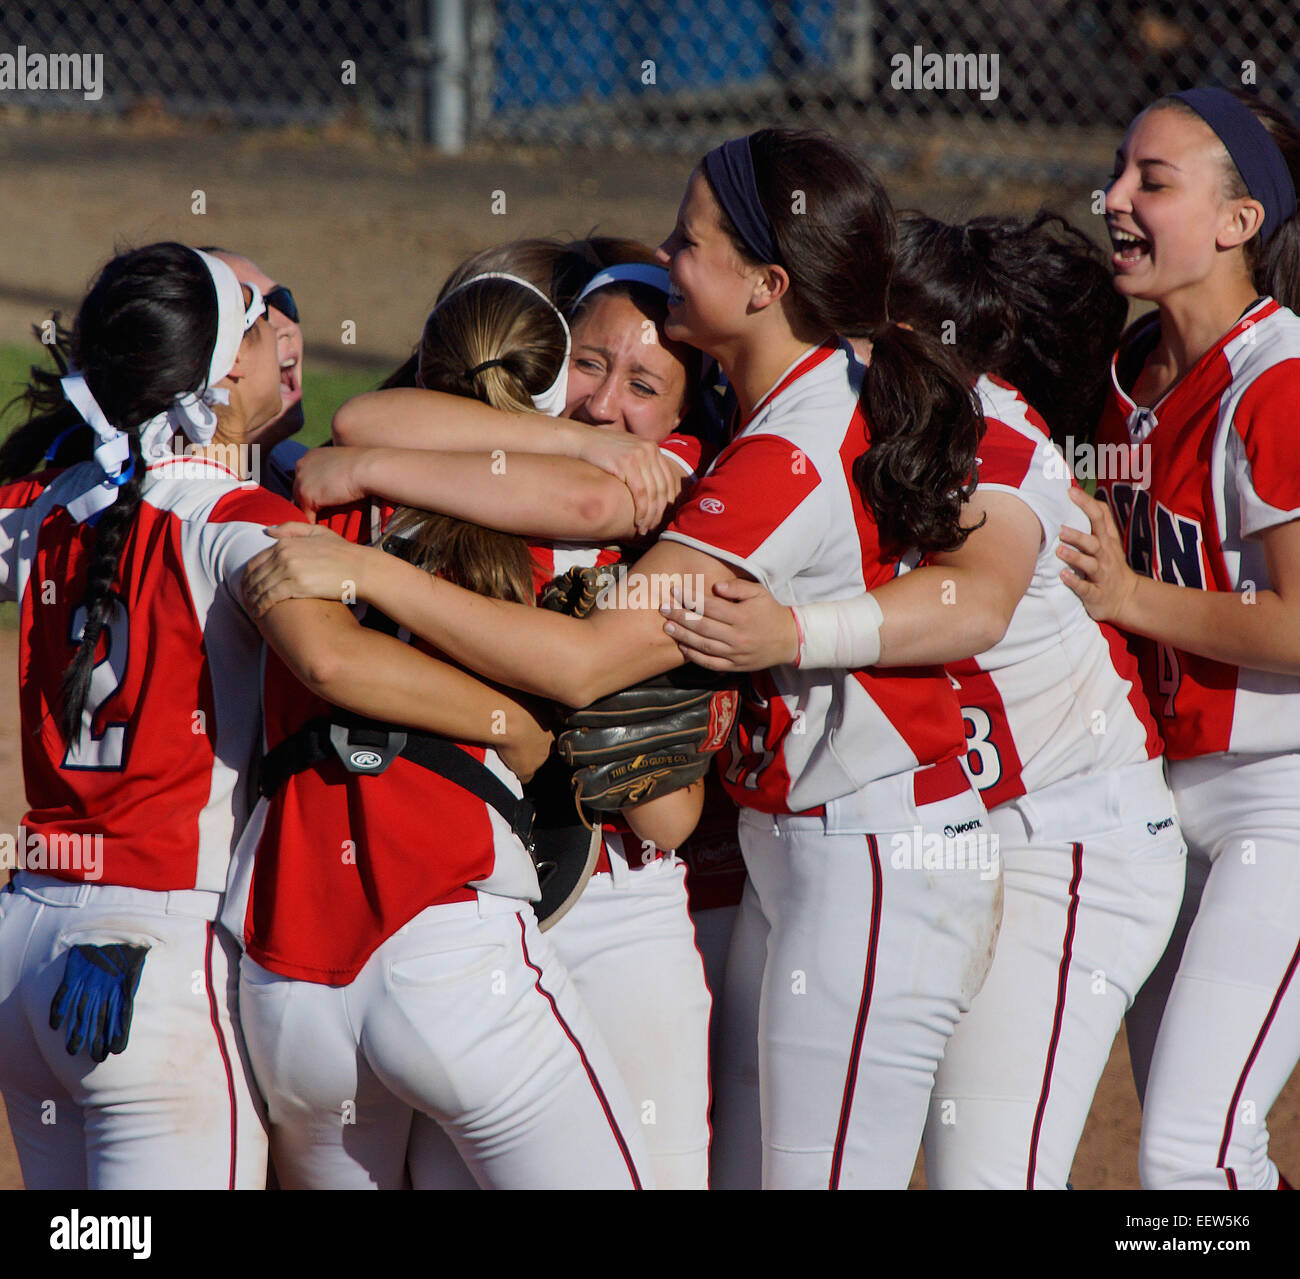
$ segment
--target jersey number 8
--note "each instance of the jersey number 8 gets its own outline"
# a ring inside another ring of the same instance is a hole
[[[1003,768],[1002,760],[997,748],[991,739],[993,724],[991,717],[980,707],[963,707],[962,712],[965,723],[967,742],[967,754],[965,761],[967,772],[977,789],[983,791],[993,787],[1001,779]]]

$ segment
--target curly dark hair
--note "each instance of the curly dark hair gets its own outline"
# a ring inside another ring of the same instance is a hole
[[[748,137],[759,198],[773,230],[779,264],[790,274],[789,315],[796,332],[872,340],[871,361],[862,382],[861,401],[869,423],[870,446],[854,465],[854,479],[877,524],[883,548],[895,553],[912,546],[926,551],[958,549],[972,529],[960,525],[963,504],[974,488],[974,465],[983,419],[967,373],[936,338],[897,326],[891,285],[897,248],[896,216],[882,183],[864,159],[849,145],[821,132],[776,128],[757,131]],[[744,262],[757,262],[719,204],[720,224]]]
[[[1046,421],[1056,442],[1093,439],[1106,393],[1110,357],[1121,339],[1128,302],[1114,290],[1106,252],[1058,214],[1044,210],[1029,218],[987,214],[954,226],[911,211],[900,216],[898,265],[893,288],[893,305],[900,318],[950,343],[971,374],[992,373],[1014,385]]]

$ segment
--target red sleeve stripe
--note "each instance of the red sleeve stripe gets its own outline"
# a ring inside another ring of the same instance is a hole
[[[608,1099],[582,1046],[561,1014],[552,996],[541,984],[542,973],[529,956],[526,940],[526,928],[524,916],[521,911],[518,916],[521,935],[521,946],[525,963],[535,974],[535,988],[547,1001],[557,1021],[577,1052],[589,1080],[603,1110],[630,1175],[633,1189],[643,1189],[639,1175],[624,1138],[618,1126]]]
[[[847,1068],[841,1109],[834,1147],[828,1189],[835,1190],[839,1188],[844,1150],[853,1104],[863,1040],[873,992],[882,909],[882,874],[877,840],[875,835],[867,835],[872,874],[872,908],[862,991]]]
[[[1058,986],[1051,1035],[1048,1048],[1041,1091],[1033,1126],[1029,1150],[1026,1190],[1034,1190],[1038,1143],[1049,1095],[1055,1056],[1059,1041],[1067,992],[1079,898],[1079,888],[1082,871],[1083,844],[1072,843],[1073,872],[1069,889],[1069,903],[1066,928],[1058,977]]]

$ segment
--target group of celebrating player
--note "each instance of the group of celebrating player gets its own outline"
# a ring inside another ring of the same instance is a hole
[[[1279,1188],[1264,1119],[1300,1055],[1300,618],[1300,471],[1287,423],[1300,383],[1300,128],[1245,94],[1200,88],[1157,100],[1127,130],[1105,198],[1112,255],[1057,217],[979,217],[959,226],[894,212],[883,186],[853,148],[822,134],[770,128],[714,148],[693,169],[673,231],[657,250],[616,238],[515,242],[480,252],[447,279],[409,361],[335,415],[333,447],[297,452],[292,505],[229,467],[229,450],[276,440],[300,395],[300,341],[290,294],[237,256],[164,243],[117,256],[101,271],[51,372],[33,370],[28,417],[0,449],[0,593],[20,603],[22,743],[30,839],[104,838],[102,876],[51,863],[16,873],[0,897],[0,1084],[28,1187],[264,1186],[269,1158],[279,1185],[312,1188],[904,1188],[922,1143],[931,1187],[1063,1188],[1114,1036],[1126,1022],[1143,1115],[1139,1173],[1147,1188]],[[594,875],[570,910],[542,932],[522,798],[553,749],[553,703],[576,708],[686,663],[747,677],[716,777],[637,798],[606,824]],[[569,615],[534,606],[549,579],[624,558],[644,580],[701,582],[698,599]],[[1069,471],[1082,445],[1102,460],[1093,499]],[[350,770],[341,741],[386,755],[379,775]],[[1129,298],[1155,308],[1124,333]]]

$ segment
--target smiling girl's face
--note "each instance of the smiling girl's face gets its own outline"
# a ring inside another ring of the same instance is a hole
[[[1227,279],[1237,272],[1248,274],[1241,245],[1244,241],[1239,219],[1243,205],[1254,202],[1225,198],[1225,147],[1206,123],[1182,110],[1156,106],[1142,113],[1132,124],[1117,156],[1115,174],[1107,190],[1106,217],[1114,251],[1115,288],[1125,296],[1159,301],[1222,272]]]
[[[670,276],[669,312],[665,330],[668,337],[685,342],[715,356],[741,332],[762,269],[744,263],[720,221],[720,208],[701,169],[697,168],[689,181],[672,234],[656,249],[656,260],[668,268]]]
[[[686,365],[676,343],[667,342],[657,327],[627,295],[603,289],[590,296],[574,326],[565,417],[607,429],[625,431],[658,444],[676,429],[686,414]]]

